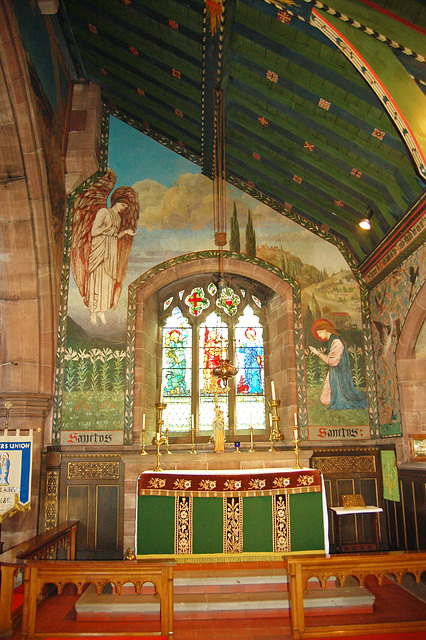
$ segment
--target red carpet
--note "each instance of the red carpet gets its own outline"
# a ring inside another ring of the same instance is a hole
[[[96,637],[97,640],[135,640],[136,635],[124,636],[100,636],[94,633],[95,634],[89,634],[82,636],[71,636],[48,638],[43,639],[46,640],[78,640],[82,637]],[[168,640],[165,636],[157,636],[139,636],[141,638],[144,640]]]

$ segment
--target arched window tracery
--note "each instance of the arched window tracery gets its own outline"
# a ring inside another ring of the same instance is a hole
[[[166,408],[163,414],[164,426],[172,437],[189,435],[193,417],[196,430],[199,435],[209,436],[212,432],[215,401],[224,412],[227,437],[236,436],[251,428],[265,431],[264,321],[264,300],[258,286],[233,281],[219,287],[211,278],[202,282],[184,287],[179,283],[160,294],[160,300],[162,333],[161,380]],[[238,369],[237,375],[226,384],[215,377],[212,372],[221,359],[229,359]]]

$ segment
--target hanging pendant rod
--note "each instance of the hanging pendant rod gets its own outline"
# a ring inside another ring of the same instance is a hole
[[[225,190],[226,180],[225,155],[225,129],[224,106],[224,99],[223,90],[217,87],[213,90],[214,106],[214,175],[213,188],[214,210],[214,237],[215,243],[219,248],[219,270],[221,278],[223,277],[223,248],[226,244],[226,194]]]

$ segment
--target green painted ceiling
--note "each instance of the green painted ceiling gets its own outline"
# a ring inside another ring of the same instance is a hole
[[[345,244],[355,263],[360,265],[418,199],[426,187],[426,172],[423,159],[426,153],[426,10],[423,0],[378,0],[330,0],[330,6],[311,0],[62,0],[58,16],[75,70],[75,77],[91,80],[101,86],[103,98],[118,116],[200,165],[203,173],[212,178],[214,125],[213,90],[218,86],[224,94],[226,179],[312,230]],[[374,213],[370,232],[362,231],[357,224],[370,206]]]

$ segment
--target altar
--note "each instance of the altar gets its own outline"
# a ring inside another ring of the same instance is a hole
[[[189,471],[145,471],[138,478],[137,516],[136,531],[136,550],[138,558],[160,558],[173,556],[177,559],[206,556],[211,559],[241,554],[254,557],[301,553],[328,553],[328,528],[327,507],[321,472],[313,469],[268,469]]]

